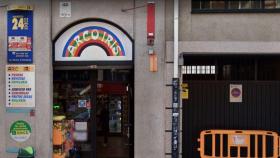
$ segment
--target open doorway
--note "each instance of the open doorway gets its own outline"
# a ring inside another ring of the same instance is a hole
[[[53,111],[54,120],[53,127],[53,144],[54,158],[72,157],[77,158],[121,158],[133,157],[133,132],[134,112],[133,91],[134,82],[133,73],[134,42],[131,36],[122,28],[116,24],[105,19],[89,18],[85,18],[74,22],[65,27],[54,39],[53,44],[53,51],[54,67],[53,80],[54,84]]]
[[[53,129],[53,158],[124,158],[129,158],[133,153],[133,113],[134,109],[133,104],[133,71],[130,69],[119,69],[77,70],[73,69],[55,69],[53,76],[54,91],[53,104],[53,114],[54,118]]]

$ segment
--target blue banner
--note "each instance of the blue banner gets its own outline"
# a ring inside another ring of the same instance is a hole
[[[8,32],[7,37],[7,42],[8,46],[7,47],[8,53],[7,57],[8,59],[8,63],[32,63],[33,61],[33,11],[31,10],[9,10],[7,14],[7,28]]]
[[[180,109],[179,105],[180,97],[179,80],[179,78],[173,78],[172,81],[172,117],[172,132],[171,147],[172,153],[171,157],[174,158],[179,158],[179,141],[180,129],[179,124],[180,126],[180,119],[179,121],[180,115]]]

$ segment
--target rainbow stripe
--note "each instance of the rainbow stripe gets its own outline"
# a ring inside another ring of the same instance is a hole
[[[81,29],[73,34],[67,42],[64,48],[63,53],[63,57],[80,57],[84,49],[88,47],[88,46],[95,45],[100,47],[106,52],[107,56],[125,56],[125,51],[123,45],[115,34],[109,30],[105,28],[97,26],[92,26]]]

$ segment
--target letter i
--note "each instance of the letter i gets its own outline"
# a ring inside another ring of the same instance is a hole
[[[103,41],[104,42],[106,34],[106,32],[103,32],[102,42]]]

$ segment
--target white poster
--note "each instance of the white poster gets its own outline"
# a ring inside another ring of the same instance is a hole
[[[78,131],[87,131],[87,122],[75,122],[75,130]]]
[[[230,98],[229,98],[231,103],[241,103],[242,101],[242,94],[243,96],[242,85],[240,84],[230,84],[230,88],[229,95],[230,93]]]
[[[77,141],[87,141],[88,137],[87,132],[81,132],[75,131],[74,134],[74,139]]]
[[[29,107],[35,107],[35,65],[6,65],[6,107],[24,108]]]
[[[65,1],[67,2],[60,2],[60,17],[71,17],[71,2],[69,2]]]

